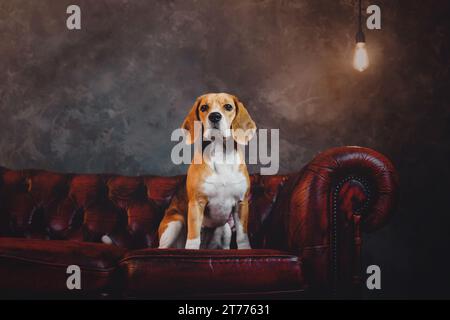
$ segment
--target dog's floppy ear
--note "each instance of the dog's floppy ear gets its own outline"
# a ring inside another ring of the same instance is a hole
[[[200,103],[202,99],[202,95],[196,99],[196,100],[187,116],[184,121],[181,127],[183,129],[187,130],[188,134],[186,140],[187,144],[193,144],[197,138],[201,135],[201,127],[200,125],[200,130],[196,130],[194,129],[194,125],[195,121],[200,121],[200,119],[198,115],[198,108]]]
[[[256,131],[256,126],[254,121],[253,121],[243,103],[239,101],[237,97],[233,97],[236,109],[236,113],[235,117],[232,122],[232,134],[235,141],[240,144],[245,145],[251,140],[254,135]]]

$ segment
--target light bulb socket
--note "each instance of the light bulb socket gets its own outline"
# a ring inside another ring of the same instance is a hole
[[[365,36],[362,30],[360,29],[356,34],[355,39],[357,44],[358,43],[365,43]]]

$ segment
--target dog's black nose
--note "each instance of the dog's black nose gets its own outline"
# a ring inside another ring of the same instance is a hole
[[[212,123],[216,123],[220,121],[222,117],[222,115],[218,112],[214,112],[210,113],[208,117],[209,119]]]

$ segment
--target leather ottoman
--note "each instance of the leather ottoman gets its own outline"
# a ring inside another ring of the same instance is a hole
[[[126,295],[139,297],[146,296],[155,298],[168,297],[181,297],[186,298],[200,296],[210,296],[216,294],[237,296],[251,294],[261,295],[287,291],[302,291],[304,287],[301,264],[298,257],[288,253],[275,250],[209,250],[145,249],[127,253],[120,263],[120,267],[124,275],[125,285],[124,290]]]

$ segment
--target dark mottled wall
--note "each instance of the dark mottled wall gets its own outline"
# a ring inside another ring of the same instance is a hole
[[[449,161],[450,110],[449,101],[449,1],[437,0],[431,4],[424,1],[363,1],[372,4],[380,4],[382,11],[382,30],[366,32],[371,65],[364,73],[355,72],[351,66],[355,27],[355,6],[352,0],[269,1],[265,0],[192,1],[62,0],[18,1],[0,0],[0,164],[12,168],[38,168],[72,172],[112,172],[132,175],[150,173],[167,175],[184,172],[186,168],[173,165],[170,160],[170,134],[181,122],[196,96],[206,92],[221,91],[234,93],[244,101],[260,128],[281,128],[281,172],[297,171],[321,150],[340,145],[359,145],[373,148],[389,156],[400,171],[402,189],[400,206],[393,221],[381,231],[365,237],[364,264],[376,263],[382,267],[383,297],[413,297],[450,296],[449,237],[450,218]],[[67,4],[80,4],[82,11],[82,31],[68,31],[65,26]]]

